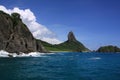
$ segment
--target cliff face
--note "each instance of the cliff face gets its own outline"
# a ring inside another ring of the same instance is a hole
[[[69,42],[73,41],[77,41],[72,31],[70,31],[68,35],[68,40]]]
[[[42,52],[46,52],[46,51],[42,45],[41,43],[37,43],[36,38],[35,40],[33,36],[27,27],[22,21],[20,18],[20,15],[16,13],[13,13],[11,16],[1,11],[0,12],[0,50],[5,50],[9,52],[17,52],[15,53],[23,52],[25,53],[37,51]]]

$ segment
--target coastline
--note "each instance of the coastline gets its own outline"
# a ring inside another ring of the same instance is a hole
[[[49,51],[50,53],[54,53],[65,52],[73,52],[71,51]]]

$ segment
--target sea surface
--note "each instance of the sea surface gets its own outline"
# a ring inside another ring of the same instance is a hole
[[[18,57],[10,58],[8,57],[0,58],[0,80],[120,80],[120,53],[58,53],[54,54],[45,54],[38,57]]]

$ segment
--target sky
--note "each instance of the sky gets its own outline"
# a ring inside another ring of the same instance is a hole
[[[119,47],[120,47],[120,35],[119,37],[120,31],[120,0],[0,0],[0,9],[5,11],[10,14],[13,12],[18,12],[22,15],[21,17],[24,23],[27,24],[28,27],[33,34],[35,38],[41,39],[50,43],[60,43],[67,40],[67,35],[69,31],[73,31],[77,39],[78,40],[84,44],[87,47],[92,50],[96,50],[97,49],[101,46],[110,45],[115,45]]]

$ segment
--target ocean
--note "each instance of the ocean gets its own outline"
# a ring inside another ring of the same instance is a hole
[[[41,56],[37,57],[12,57],[14,58],[6,57],[1,57],[0,60],[0,80],[120,80],[120,54],[118,53],[57,53],[55,54],[42,54]]]

